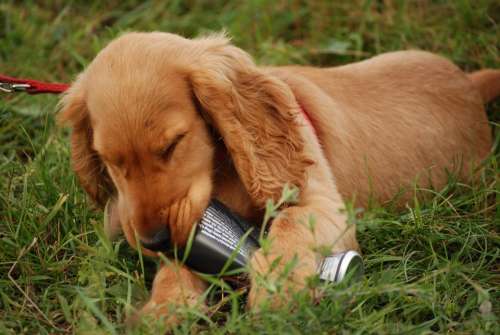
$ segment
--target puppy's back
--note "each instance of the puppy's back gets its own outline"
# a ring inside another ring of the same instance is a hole
[[[358,204],[367,204],[369,194],[374,194],[379,201],[388,200],[397,193],[400,187],[411,186],[417,176],[420,187],[442,187],[447,181],[446,169],[456,172],[465,179],[470,175],[470,166],[475,166],[489,153],[491,146],[491,135],[480,92],[460,69],[445,58],[423,51],[403,51],[384,54],[365,61],[338,67],[323,69],[303,67],[287,67],[286,70],[311,82],[329,97],[317,103],[328,108],[313,108],[309,111],[318,122],[319,133],[323,135],[322,142],[342,195],[349,198],[355,193]]]

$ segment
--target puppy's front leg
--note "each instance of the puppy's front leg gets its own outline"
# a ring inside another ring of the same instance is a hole
[[[283,298],[288,298],[292,293],[304,288],[306,284],[307,278],[315,274],[319,263],[322,258],[320,251],[337,252],[347,250],[355,250],[359,249],[355,236],[355,228],[348,226],[346,214],[333,210],[340,207],[334,201],[326,198],[314,200],[314,205],[296,206],[285,209],[273,222],[269,234],[271,244],[268,251],[261,249],[255,252],[251,260],[251,287],[249,297],[249,307],[255,307],[268,300],[274,308],[284,303]],[[259,284],[260,279],[266,281],[270,286]],[[285,274],[287,264],[291,264],[291,270]],[[273,292],[273,290],[279,291],[281,287],[281,292]],[[312,296],[315,292],[310,292]]]
[[[163,318],[167,325],[172,325],[180,322],[178,316],[172,313],[172,308],[179,306],[193,307],[197,305],[204,307],[204,301],[202,301],[202,295],[206,287],[205,283],[198,277],[184,266],[172,262],[162,266],[156,275],[154,280],[150,299],[140,311],[138,316],[151,315],[156,319]]]

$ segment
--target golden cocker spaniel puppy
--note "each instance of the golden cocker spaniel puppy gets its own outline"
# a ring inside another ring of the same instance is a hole
[[[288,287],[302,288],[306,278],[314,274],[320,256],[316,251],[321,247],[336,251],[358,248],[354,228],[347,225],[343,201],[354,200],[355,206],[366,206],[371,196],[383,204],[403,188],[413,185],[440,188],[447,182],[447,169],[467,181],[481,160],[488,155],[491,145],[491,135],[483,104],[500,93],[500,71],[486,70],[467,75],[446,59],[421,51],[392,52],[361,62],[333,68],[318,68],[299,66],[257,67],[247,53],[234,46],[221,34],[190,40],[173,34],[154,32],[125,34],[104,48],[73,84],[62,100],[61,118],[72,126],[72,164],[84,189],[97,204],[103,206],[111,198],[110,220],[121,227],[129,243],[137,248],[135,234],[147,245],[152,238],[165,233],[178,246],[184,246],[191,230],[212,198],[217,198],[242,217],[260,223],[267,198],[278,200],[285,184],[296,185],[300,191],[298,202],[285,208],[273,221],[269,233],[273,242],[269,253],[255,252],[251,259],[252,277],[269,272],[270,263],[279,257],[281,266],[296,256],[299,262],[287,279]],[[202,280],[185,267],[173,263],[162,267],[154,280],[151,299],[142,310],[146,313],[166,314],[168,304],[195,304],[205,287]],[[269,292],[252,285],[248,304],[253,307],[267,298]],[[314,230],[304,223],[311,214],[316,219]],[[406,201],[409,195],[403,193],[398,202]],[[156,255],[144,247],[145,254]]]

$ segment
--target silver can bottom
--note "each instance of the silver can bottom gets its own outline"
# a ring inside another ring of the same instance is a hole
[[[334,254],[324,258],[318,267],[318,273],[321,280],[338,283],[344,280],[346,277],[352,280],[360,280],[364,273],[364,268],[361,256],[356,251],[350,250],[348,251]]]

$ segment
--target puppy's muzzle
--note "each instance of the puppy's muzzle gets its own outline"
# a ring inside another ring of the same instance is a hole
[[[170,249],[170,233],[168,227],[164,226],[154,234],[151,238],[147,239],[141,238],[141,242],[142,246],[152,251],[166,251]]]

